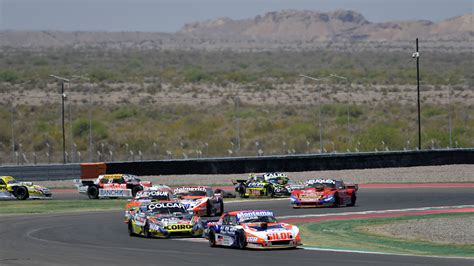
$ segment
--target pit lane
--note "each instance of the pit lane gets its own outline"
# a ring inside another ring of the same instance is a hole
[[[154,264],[191,265],[286,265],[296,263],[302,265],[314,265],[318,264],[337,265],[445,265],[453,263],[460,265],[473,265],[473,260],[425,257],[346,253],[298,249],[290,250],[255,251],[208,247],[207,243],[166,239],[147,239],[128,236],[121,211],[108,211],[110,212],[0,217],[0,265],[82,265],[86,264],[97,265],[121,265],[132,264],[149,265]],[[266,209],[273,210],[276,216],[307,214],[315,214],[423,207],[467,205],[474,205],[474,188],[465,188],[367,189],[360,189],[356,207],[340,208],[290,209],[288,200],[241,201],[227,204],[226,211],[242,209]]]

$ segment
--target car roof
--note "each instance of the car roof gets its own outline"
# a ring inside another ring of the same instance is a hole
[[[269,212],[273,213],[272,211],[266,210],[240,210],[236,211],[232,211],[226,213],[228,214],[231,215],[236,215],[240,213],[255,212]]]

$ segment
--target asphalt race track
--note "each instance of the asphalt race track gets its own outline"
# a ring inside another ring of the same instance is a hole
[[[446,258],[388,255],[349,253],[307,250],[299,248],[295,250],[275,250],[265,251],[239,250],[224,248],[211,248],[204,242],[184,241],[180,239],[149,239],[128,236],[126,226],[123,222],[123,212],[119,211],[50,215],[18,216],[0,217],[0,265],[164,265],[338,265],[446,265],[450,264],[463,265],[474,265],[474,260]],[[287,200],[238,202],[226,205],[226,210],[247,209],[266,209],[273,210],[277,216],[305,214],[318,214],[339,212],[396,209],[422,207],[474,205],[474,188],[427,188],[405,189],[359,189],[357,206],[345,208],[291,209]]]

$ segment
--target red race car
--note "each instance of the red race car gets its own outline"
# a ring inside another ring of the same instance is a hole
[[[195,215],[200,216],[217,216],[221,215],[224,211],[224,204],[222,196],[219,194],[215,194],[211,187],[207,186],[185,186],[181,187],[174,188],[174,197],[178,199],[181,204],[183,204],[188,211],[192,211]]]
[[[324,179],[313,179],[305,182],[305,187],[302,189],[293,191],[290,198],[290,202],[293,208],[311,207],[334,206],[332,207],[345,206],[354,206],[356,202],[358,186],[357,184],[346,185],[342,180]]]

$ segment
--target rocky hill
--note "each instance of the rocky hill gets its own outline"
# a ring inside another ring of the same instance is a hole
[[[173,49],[192,50],[196,49],[217,50],[221,49],[240,50],[270,50],[274,49],[295,50],[308,50],[321,48],[330,49],[390,49],[403,49],[412,45],[413,40],[418,37],[425,42],[424,47],[430,49],[436,48],[451,49],[458,51],[472,51],[472,42],[474,38],[473,14],[456,17],[437,23],[422,20],[412,21],[399,21],[379,23],[370,22],[361,14],[352,11],[342,10],[326,13],[310,11],[285,10],[278,12],[270,12],[251,19],[235,20],[224,18],[186,24],[179,32],[170,34],[153,32],[70,32],[38,31],[34,32],[22,31],[0,31],[0,47],[27,48],[40,49],[54,47],[62,47],[85,48],[89,47],[123,49]]]
[[[473,14],[453,18],[437,23],[422,20],[375,23],[369,22],[362,14],[346,10],[339,10],[329,13],[323,13],[312,11],[285,10],[280,12],[272,12],[251,19],[239,20],[233,20],[226,18],[186,24],[180,32],[186,34],[219,38],[223,37],[283,40],[293,41],[298,40],[302,41],[315,40],[321,41],[338,40],[398,41],[412,40],[417,37],[432,40],[451,40],[470,41],[474,36]]]

